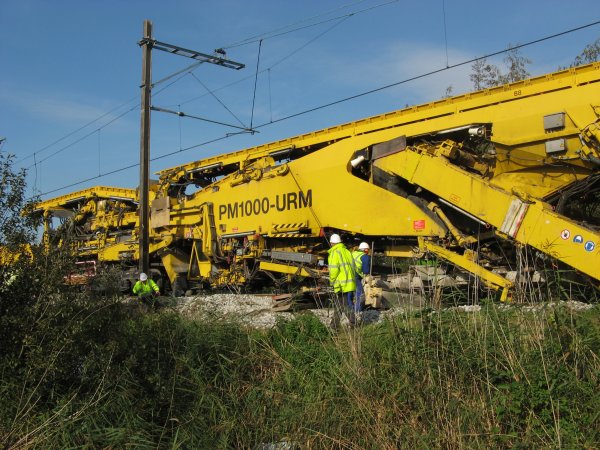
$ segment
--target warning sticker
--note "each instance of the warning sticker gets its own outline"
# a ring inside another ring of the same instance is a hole
[[[420,219],[418,220],[414,220],[413,223],[413,228],[415,231],[419,231],[424,230],[426,225],[426,221],[424,219]]]
[[[573,239],[573,242],[578,244],[583,243],[583,239],[582,235],[575,235]]]
[[[451,194],[449,197],[449,199],[452,203],[457,204],[459,204],[461,200],[461,197],[455,194]]]
[[[585,250],[588,252],[592,252],[595,248],[595,243],[592,241],[587,241],[584,245]]]
[[[567,229],[563,229],[561,233],[561,238],[564,240],[566,240],[570,238],[571,234],[571,232]]]

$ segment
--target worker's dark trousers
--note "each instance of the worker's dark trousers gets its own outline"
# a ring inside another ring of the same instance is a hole
[[[365,305],[365,293],[364,288],[362,284],[362,278],[357,276],[355,280],[356,286],[354,305],[355,311],[358,312],[362,311]]]
[[[354,301],[354,292],[350,292],[346,293],[336,292],[334,298],[334,316],[332,321],[332,325],[336,328],[339,324],[340,318],[342,314],[346,314],[351,325],[354,325],[356,322],[356,307]]]
[[[155,309],[157,307],[157,303],[153,293],[146,293],[148,294],[143,294],[138,296],[143,310]]]

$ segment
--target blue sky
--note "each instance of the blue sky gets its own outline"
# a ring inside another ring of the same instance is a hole
[[[241,71],[205,64],[154,87],[152,105],[220,122],[259,126],[258,132],[219,139],[236,129],[153,111],[152,116],[151,158],[172,154],[151,162],[153,172],[217,154],[237,150],[443,97],[449,85],[455,95],[472,90],[469,64],[285,120],[287,116],[504,49],[510,44],[521,44],[600,20],[599,0],[545,1],[377,0],[280,1],[270,0],[140,1],[134,0],[0,0],[0,136],[6,138],[0,150],[16,155],[16,168],[27,168],[29,191],[49,198],[96,185],[136,188],[140,169],[118,170],[139,162],[141,51],[137,43],[141,39],[144,18],[153,22],[155,40],[206,53],[225,47],[229,59],[247,64]],[[523,48],[520,53],[533,61],[528,68],[532,75],[540,75],[570,64],[583,48],[600,37],[600,25]],[[153,51],[153,81],[157,81],[194,63],[190,59]],[[259,74],[254,89],[260,38]],[[502,55],[488,60],[502,66]]]

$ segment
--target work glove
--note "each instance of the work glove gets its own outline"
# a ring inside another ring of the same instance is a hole
[[[372,276],[369,274],[368,274],[364,276],[363,281],[363,285],[370,285],[372,281]]]
[[[156,296],[157,298],[160,294],[160,292],[156,291],[154,293],[155,298]]]

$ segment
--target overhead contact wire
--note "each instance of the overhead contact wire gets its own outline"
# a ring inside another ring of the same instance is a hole
[[[253,128],[261,128],[271,124],[279,122],[322,109],[367,95],[422,78],[484,59],[504,53],[513,50],[522,48],[584,29],[600,24],[600,20],[594,22],[557,33],[522,44],[512,46],[506,49],[490,53],[483,56],[464,61],[445,68],[439,69],[425,73],[361,93],[306,110],[269,122],[264,123]],[[182,149],[165,154],[150,160],[153,161],[169,156],[196,148],[225,139],[234,135],[247,133],[245,131],[235,133],[231,133],[221,137]],[[99,178],[100,177],[93,177],[88,179],[84,180],[52,190],[40,195],[45,195]],[[104,174],[103,176],[119,172],[140,165],[138,163]]]
[[[300,51],[315,41],[331,31],[350,17],[351,16],[344,17],[333,25],[306,42],[284,57],[272,64],[269,68],[261,70],[259,74],[274,68]],[[195,97],[180,103],[183,104],[187,104],[204,97],[209,94],[215,92],[219,91],[223,89],[228,88],[252,78],[252,75],[249,75],[238,80],[208,92],[200,96]]]
[[[418,75],[393,83],[370,90],[309,109],[283,117],[270,122],[266,122],[254,128],[258,128],[302,115],[322,109],[371,94],[403,84],[423,78],[455,68],[514,50],[539,43],[551,39],[577,31],[600,24],[600,20],[592,23],[548,36],[532,41],[526,43],[508,47],[507,49],[501,50],[445,67]]]
[[[334,17],[318,22],[300,27],[288,29],[287,28],[294,25],[294,24],[274,30],[274,31],[265,33],[251,37],[237,43],[231,44],[221,48],[228,49],[257,42],[260,40],[265,40],[291,33],[297,31],[309,28],[339,19],[343,19],[384,6],[389,4],[398,2],[400,0],[390,0],[390,1],[352,12],[342,15]],[[316,18],[326,15],[336,10],[332,10],[330,11],[295,23],[297,24],[304,23]],[[350,5],[344,6],[336,9],[342,9],[357,4],[361,3],[365,0],[361,0]]]
[[[65,150],[82,141],[97,132],[107,127],[127,114],[137,109],[139,105],[136,104],[129,109],[98,128],[91,131],[80,138],[63,147],[46,157],[38,161],[38,163],[44,162]],[[17,162],[26,160],[35,154],[39,155],[43,151],[64,140],[89,126],[107,116],[113,112],[132,102],[137,96],[109,111],[83,126],[35,152],[17,161]],[[157,90],[153,95],[158,95],[159,94],[180,80],[190,72],[190,69],[200,64],[194,64],[185,69],[186,73],[181,76],[161,89]],[[183,71],[179,71],[171,76],[166,77],[154,84],[154,85],[158,85],[181,73]],[[34,166],[31,165],[25,168],[29,169]]]
[[[53,153],[42,159],[37,162],[41,163],[44,162],[65,150],[71,147],[87,138],[97,132],[108,126],[118,120],[125,115],[137,108],[138,106],[136,105],[113,119],[102,126],[86,134],[80,138],[69,144],[61,148]],[[33,165],[27,167],[27,169],[33,167]]]
[[[242,127],[246,128],[246,125],[238,118],[236,114],[227,107],[214,93],[215,91],[210,90],[195,74],[191,73],[190,74],[196,81],[202,85],[207,92],[208,94],[212,95],[214,99],[218,102],[233,116]]]
[[[105,117],[111,114],[111,113],[120,109],[124,106],[132,102],[137,96],[129,100],[114,108],[100,116],[77,129],[58,139],[38,150],[32,153],[17,160],[16,163],[26,160],[32,157],[37,154],[38,155],[49,148],[73,135],[84,129]]]
[[[102,174],[84,179],[58,188],[39,194],[41,196],[47,195],[91,181],[110,175],[122,172],[139,166],[139,163],[133,163],[133,164],[110,171]],[[246,132],[238,132],[236,133],[230,133],[226,135],[185,148],[167,153],[150,159],[151,162],[159,160],[179,153],[197,148],[206,145],[226,139],[232,135],[243,134]]]
[[[260,64],[260,60],[262,44],[262,38],[259,42],[259,45],[257,59],[255,76],[253,97],[251,114],[250,129],[252,129],[253,123],[253,119],[255,103],[257,84],[259,64]]]

